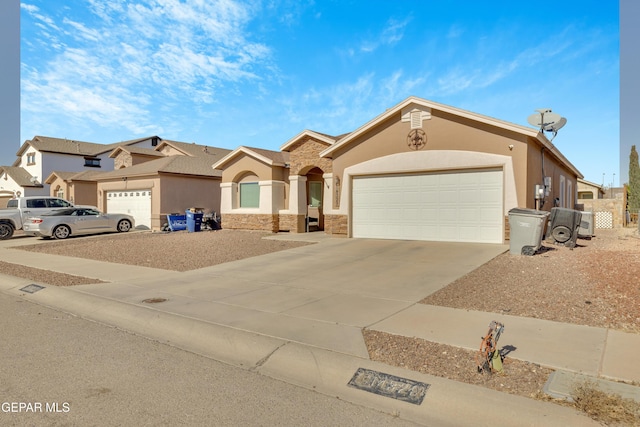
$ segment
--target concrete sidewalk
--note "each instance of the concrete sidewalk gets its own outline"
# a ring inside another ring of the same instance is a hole
[[[514,347],[509,356],[569,372],[627,381],[640,381],[640,366],[630,361],[640,350],[640,336],[605,329],[417,304],[419,300],[508,249],[502,245],[471,245],[319,238],[317,244],[183,273],[26,252],[2,245],[1,260],[55,271],[98,278],[109,283],[61,288],[48,286],[32,294],[20,290],[30,282],[0,274],[0,291],[117,327],[293,383],[390,412],[400,411],[401,417],[433,425],[479,425],[513,425],[590,425],[590,420],[568,408],[523,398],[370,362],[361,331],[367,328],[476,350],[479,339],[490,320],[498,320],[507,325],[500,345]],[[346,387],[358,366],[432,384],[425,400],[419,407]],[[567,377],[559,375],[547,387],[559,396],[566,390]],[[316,274],[309,276],[310,261],[317,267]],[[149,299],[166,300],[153,304],[142,302]],[[638,387],[623,392],[634,394]]]

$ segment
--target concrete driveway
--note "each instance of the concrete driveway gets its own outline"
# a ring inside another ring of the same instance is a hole
[[[361,357],[368,357],[361,330],[397,314],[434,292],[507,250],[508,246],[503,245],[327,238],[316,244],[182,273],[164,271],[160,274],[139,275],[137,279],[120,280],[111,283],[77,286],[72,290],[221,325]],[[143,303],[150,298],[167,300],[156,304]]]

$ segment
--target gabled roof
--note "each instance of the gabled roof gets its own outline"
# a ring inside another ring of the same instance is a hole
[[[18,186],[25,187],[42,187],[42,183],[34,183],[34,177],[23,168],[14,166],[0,166],[0,176],[4,173],[14,181]]]
[[[85,156],[89,155],[93,156],[97,151],[105,149],[105,145],[95,143],[80,141],[69,140],[65,138],[57,138],[42,136],[35,136],[33,139],[25,141],[16,154],[20,158],[30,147],[41,152],[50,152]]]
[[[289,140],[279,148],[283,151],[288,151],[296,143],[302,140],[305,140],[309,138],[312,138],[328,145],[332,145],[341,138],[310,130],[304,130]]]
[[[16,154],[18,157],[13,165],[17,167],[20,163],[20,158],[30,147],[38,151],[82,156],[89,156],[94,157],[107,152],[111,151],[119,146],[128,146],[143,141],[158,137],[154,136],[108,144],[102,144],[90,142],[70,140],[65,138],[58,138],[43,136],[35,136],[33,139],[25,141]]]
[[[118,156],[122,151],[126,152],[130,154],[135,154],[144,155],[152,157],[164,157],[164,154],[160,152],[153,148],[147,148],[132,146],[117,146],[111,153],[108,157],[114,158]]]
[[[45,180],[45,184],[50,184],[55,181],[56,178],[62,179],[63,181],[67,181],[74,175],[78,173],[76,172],[54,171],[50,173],[50,174]]]
[[[285,167],[289,160],[289,153],[285,152],[275,151],[251,147],[240,146],[228,154],[213,165],[213,169],[222,169],[225,164],[239,156],[249,156],[268,165],[273,166]]]
[[[217,157],[210,163],[212,163],[228,154],[231,150],[209,146],[183,142],[167,140],[165,138],[156,148],[157,151],[161,151],[164,146],[170,146],[188,156],[197,157],[205,157],[210,159],[213,157]]]
[[[600,192],[604,193],[605,191],[603,187],[599,184],[594,183],[583,179],[577,179],[578,183],[581,184],[595,188],[597,188]]]
[[[347,146],[359,137],[386,120],[395,115],[412,106],[417,108],[422,107],[445,112],[457,116],[466,118],[477,122],[486,124],[517,133],[530,137],[538,141],[542,146],[550,151],[573,172],[579,177],[583,177],[574,165],[569,162],[546,137],[543,133],[538,130],[497,119],[454,107],[411,96],[373,119],[351,133],[347,134],[335,143],[320,153],[320,157],[331,157],[338,150]]]
[[[59,178],[66,182],[77,181],[94,181],[94,178],[98,177],[106,172],[98,170],[86,170],[79,172],[54,171],[49,175],[45,181],[45,183],[50,184],[57,178]]]
[[[212,163],[210,158],[204,157],[197,157],[174,155],[152,160],[132,166],[98,174],[92,180],[100,180],[117,178],[154,175],[163,173],[210,177],[221,177],[221,171],[217,171],[211,168]]]

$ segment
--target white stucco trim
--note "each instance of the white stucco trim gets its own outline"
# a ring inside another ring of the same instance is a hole
[[[502,168],[504,172],[504,211],[506,216],[509,210],[517,206],[517,194],[512,160],[510,156],[478,152],[450,150],[431,150],[425,151],[398,153],[370,160],[345,168],[341,182],[342,188],[340,200],[340,208],[332,211],[333,214],[348,215],[350,211],[351,181],[353,176],[385,174],[433,172],[451,170],[479,169],[484,168]]]
[[[306,200],[307,202],[306,187],[307,177],[299,175],[291,175],[289,178],[290,185],[289,194],[289,200],[288,209],[285,211],[281,211],[281,213],[292,214],[306,214]]]
[[[335,140],[329,137],[310,130],[304,130],[283,144],[280,148],[281,151],[287,151],[296,143],[302,139],[306,137],[310,137],[330,145],[334,144]]]

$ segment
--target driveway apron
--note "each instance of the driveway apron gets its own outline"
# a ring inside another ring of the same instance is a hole
[[[500,245],[356,239],[327,239],[316,244],[181,273],[171,273],[165,278],[157,274],[100,284],[76,286],[73,290],[226,326],[360,357],[369,358],[360,329],[397,315],[427,296],[507,250],[508,246]],[[166,301],[152,305],[142,302],[151,298],[160,298]]]

